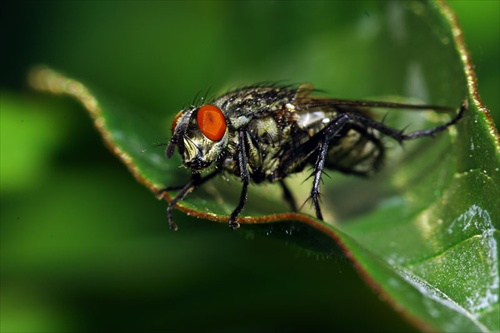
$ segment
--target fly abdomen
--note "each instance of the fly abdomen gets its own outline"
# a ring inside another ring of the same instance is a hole
[[[366,129],[360,128],[350,127],[331,140],[330,147],[326,159],[325,167],[347,173],[359,175],[368,175],[372,174],[378,170],[383,162],[384,152],[384,147],[377,134]]]

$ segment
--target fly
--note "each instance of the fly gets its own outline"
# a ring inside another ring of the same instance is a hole
[[[168,206],[167,213],[170,228],[176,230],[177,226],[172,217],[173,208],[190,192],[218,174],[225,173],[238,177],[243,184],[238,204],[229,217],[229,226],[234,229],[239,227],[238,218],[246,203],[249,183],[277,182],[281,185],[285,199],[293,210],[297,211],[294,199],[284,180],[288,175],[302,171],[308,164],[313,166],[313,180],[310,195],[317,219],[323,219],[319,201],[321,177],[325,168],[339,171],[343,173],[364,176],[372,174],[381,167],[385,151],[381,139],[384,134],[400,143],[417,138],[432,136],[454,124],[461,118],[467,106],[465,101],[456,115],[450,121],[433,128],[406,133],[372,119],[370,110],[375,108],[419,109],[451,112],[454,108],[431,105],[415,105],[385,102],[361,101],[311,97],[312,86],[304,84],[297,87],[285,86],[255,86],[238,89],[216,98],[211,103],[199,106],[193,105],[178,113],[172,124],[172,135],[165,152],[167,158],[171,158],[177,148],[182,158],[182,164],[192,172],[191,180],[183,186],[162,188],[159,192],[179,190]],[[211,171],[203,176],[202,171]]]

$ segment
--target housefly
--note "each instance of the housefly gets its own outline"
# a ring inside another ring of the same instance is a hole
[[[312,187],[310,195],[317,218],[323,219],[319,201],[321,177],[325,168],[339,171],[343,173],[363,176],[372,174],[379,169],[384,158],[384,146],[380,138],[384,135],[400,142],[433,135],[444,130],[458,121],[467,107],[465,102],[453,119],[437,127],[406,133],[376,121],[371,116],[371,108],[419,109],[451,112],[453,108],[431,105],[412,105],[386,102],[360,101],[311,97],[312,87],[307,84],[297,86],[254,86],[237,89],[216,98],[209,104],[191,106],[177,113],[172,125],[172,135],[165,152],[167,158],[171,158],[177,148],[182,158],[182,164],[192,172],[191,180],[183,186],[163,188],[160,193],[177,189],[177,194],[169,203],[167,212],[170,229],[178,229],[172,217],[173,208],[190,192],[218,174],[225,173],[238,177],[243,184],[238,204],[229,217],[229,226],[234,229],[239,227],[237,220],[247,201],[247,191],[250,183],[276,182],[281,185],[285,197],[293,210],[297,211],[294,199],[284,180],[288,175],[302,171],[308,165],[312,166]],[[202,176],[202,171],[211,171]]]

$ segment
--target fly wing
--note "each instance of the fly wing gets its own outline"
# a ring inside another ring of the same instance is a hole
[[[369,109],[384,108],[405,110],[424,110],[428,111],[431,110],[437,112],[442,112],[446,113],[455,111],[456,109],[452,107],[433,105],[422,105],[401,103],[387,102],[372,101],[339,99],[317,98],[301,98],[298,96],[296,103],[302,107],[307,108],[330,108],[338,110],[346,110],[352,112],[360,112],[366,115],[366,110]]]
[[[435,105],[422,105],[399,103],[373,101],[353,100],[339,99],[317,98],[309,97],[312,87],[310,86],[300,86],[297,92],[295,101],[295,107],[298,118],[298,126],[312,132],[309,134],[315,134],[340,113],[356,113],[372,119],[374,118],[374,109],[417,110],[441,112],[451,112],[455,110],[454,108]]]

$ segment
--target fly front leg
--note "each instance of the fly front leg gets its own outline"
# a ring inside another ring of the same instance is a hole
[[[238,216],[243,209],[245,205],[247,200],[247,196],[249,181],[248,158],[246,151],[245,142],[245,133],[243,129],[238,132],[239,141],[238,146],[238,157],[240,173],[240,177],[243,183],[242,191],[240,195],[239,203],[230,216],[229,225],[232,229],[237,229],[240,225],[236,220]]]
[[[203,177],[198,173],[193,174],[191,180],[187,184],[183,186],[167,187],[161,189],[156,193],[160,194],[169,191],[180,190],[176,197],[171,200],[167,208],[167,214],[169,225],[170,230],[177,230],[178,228],[177,224],[173,220],[173,209],[178,202],[183,200],[186,195],[204,183],[212,178],[219,173],[219,171],[215,171]]]

